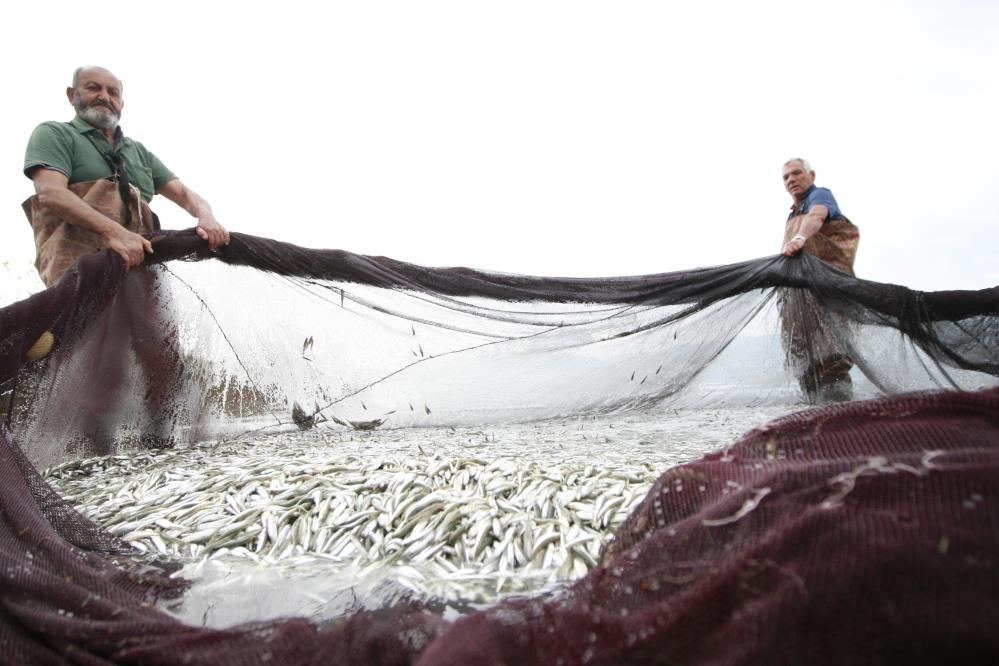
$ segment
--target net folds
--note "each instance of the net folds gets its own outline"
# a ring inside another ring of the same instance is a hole
[[[121,569],[113,538],[38,491],[38,480],[5,432],[0,443],[3,520],[0,524],[0,658],[4,663],[287,664],[350,663],[486,664],[621,663],[992,663],[999,655],[995,621],[999,607],[999,445],[999,389],[980,392],[917,394],[830,407],[792,415],[754,430],[729,448],[666,472],[624,525],[601,564],[560,598],[511,600],[449,624],[427,611],[401,606],[320,628],[296,619],[217,630],[187,627],[149,606],[150,598],[169,589],[161,577]]]
[[[314,250],[239,233],[214,254],[192,231],[153,233],[155,266],[126,272],[111,251],[86,254],[49,289],[0,310],[0,385],[7,393],[6,427],[0,427],[0,664],[737,664],[998,663],[999,648],[999,290],[923,292],[857,279],[805,254],[695,270],[615,278],[549,278],[491,273],[465,268],[431,268],[336,250]],[[792,392],[794,407],[834,385],[835,391],[880,396],[799,411],[756,428],[726,448],[664,472],[587,575],[554,596],[510,599],[450,621],[415,601],[319,624],[297,617],[219,629],[186,625],[156,607],[156,600],[183,593],[184,582],[136,557],[130,546],[77,512],[48,486],[34,467],[46,446],[52,463],[88,453],[71,437],[80,430],[112,452],[134,414],[137,446],[162,446],[211,433],[207,418],[273,417],[281,427],[294,399],[299,424],[447,424],[449,419],[537,417],[627,409],[655,410],[672,400],[760,400]],[[261,275],[260,304],[271,290],[287,310],[259,312],[190,277],[181,266],[221,266],[248,280]],[[767,358],[783,373],[777,383],[753,373]],[[287,312],[280,325],[247,326]]]

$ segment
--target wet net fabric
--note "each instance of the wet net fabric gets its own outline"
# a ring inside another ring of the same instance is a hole
[[[390,259],[307,249],[239,234],[218,255],[209,255],[192,232],[160,232],[155,240],[157,266],[125,273],[110,252],[85,256],[52,288],[0,311],[0,379],[7,390],[7,423],[0,445],[0,576],[0,661],[6,663],[755,663],[973,660],[996,658],[999,453],[999,289],[928,293],[857,280],[807,255],[657,275],[598,279],[558,279],[419,267]],[[129,547],[61,501],[32,468],[82,456],[317,424],[346,430],[512,421],[712,405],[786,405],[788,411],[828,398],[867,398],[940,387],[959,390],[854,402],[790,416],[754,431],[725,450],[666,472],[622,527],[594,570],[557,598],[511,600],[450,623],[422,607],[401,605],[319,626],[299,618],[216,630],[187,626],[153,607],[154,598],[184,593],[162,570],[147,570],[129,555]],[[55,345],[42,359],[33,360],[47,331]]]
[[[556,603],[514,602],[459,621],[451,631],[452,641],[440,640],[426,652],[426,663],[670,663],[987,663],[999,647],[993,628],[999,584],[994,554],[996,546],[997,392],[973,395],[921,396],[836,407],[780,420],[754,431],[728,449],[666,472],[617,534],[617,541],[600,566]]]
[[[307,249],[241,234],[216,255],[207,255],[192,232],[159,232],[154,241],[156,265],[124,274],[109,253],[89,254],[50,289],[5,310],[0,325],[0,374],[7,385],[18,384],[11,420],[32,460],[47,465],[84,452],[108,453],[124,445],[152,446],[200,439],[219,432],[293,427],[296,404],[299,422],[324,422],[364,428],[521,421],[567,415],[653,408],[774,404],[786,405],[934,388],[976,389],[996,385],[999,372],[999,288],[961,292],[922,292],[855,279],[809,256],[765,258],[728,266],[644,276],[596,279],[561,279],[487,273],[461,268],[430,269],[386,258]],[[39,362],[27,362],[28,349],[48,330],[55,350]]]
[[[215,630],[187,626],[149,606],[152,594],[165,591],[163,577],[123,572],[106,553],[118,550],[106,534],[54,500],[40,499],[37,478],[4,432],[0,446],[2,483],[0,653],[4,663],[305,664],[802,663],[991,663],[999,654],[995,623],[999,583],[994,553],[999,552],[999,390],[981,392],[913,395],[831,407],[768,424],[721,452],[665,473],[622,529],[602,564],[557,599],[507,601],[449,624],[426,610],[402,606],[317,627],[301,618]]]

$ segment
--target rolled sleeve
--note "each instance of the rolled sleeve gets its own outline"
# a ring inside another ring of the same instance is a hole
[[[38,126],[32,133],[29,139],[25,154],[23,173],[30,178],[33,171],[39,167],[49,168],[60,172],[69,177],[72,171],[73,157],[73,143],[72,138],[67,136],[66,130],[60,123],[52,122],[46,122]]]
[[[136,147],[140,151],[143,163],[149,168],[151,174],[153,185],[153,190],[157,191],[164,185],[177,177],[157,156],[140,143],[136,141]]]
[[[815,188],[807,199],[806,212],[811,210],[815,205],[824,205],[828,210],[828,215],[825,219],[835,219],[842,218],[843,216],[831,191],[825,188]]]
[[[168,182],[178,177],[171,171],[154,155],[150,154],[151,159],[150,164],[154,185],[154,189],[157,190]]]

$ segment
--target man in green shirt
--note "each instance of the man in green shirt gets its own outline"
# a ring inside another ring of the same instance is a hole
[[[207,201],[185,185],[153,154],[140,143],[124,135],[118,124],[124,104],[121,81],[109,71],[99,67],[81,67],[74,72],[72,84],[66,91],[67,97],[76,110],[77,116],[68,123],[44,122],[32,134],[26,150],[24,172],[34,183],[36,194],[24,206],[35,231],[38,269],[47,286],[53,284],[81,253],[108,247],[122,257],[126,267],[138,266],[153,249],[149,241],[140,235],[156,229],[157,223],[147,205],[155,193],[163,195],[197,219],[197,232],[213,249],[229,241],[228,233],[216,219]]]
[[[121,257],[126,268],[137,267],[154,248],[144,235],[158,228],[158,220],[147,205],[155,194],[162,194],[197,219],[197,233],[214,249],[229,242],[229,234],[216,219],[207,201],[183,184],[166,166],[140,143],[124,135],[119,125],[123,104],[121,82],[110,71],[99,67],[77,68],[66,96],[77,112],[71,122],[44,122],[33,131],[27,147],[23,173],[33,181],[36,193],[23,206],[35,233],[38,271],[47,287],[58,281],[83,253],[110,248]],[[122,284],[113,306],[115,325],[102,332],[101,344],[91,351],[101,358],[88,372],[88,390],[80,393],[76,410],[82,416],[81,433],[95,446],[93,453],[107,453],[122,425],[132,418],[129,396],[135,393],[127,350],[130,346],[145,375],[148,390],[141,392],[146,415],[140,416],[141,442],[154,447],[174,443],[176,411],[172,396],[179,395],[184,378],[177,326],[170,311],[169,291],[161,289],[154,271],[142,271]]]

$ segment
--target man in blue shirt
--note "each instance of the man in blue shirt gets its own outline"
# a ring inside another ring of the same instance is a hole
[[[859,230],[842,213],[830,190],[814,186],[815,172],[807,161],[801,158],[794,158],[783,164],[782,175],[785,187],[794,200],[786,225],[782,253],[787,256],[792,256],[804,249],[830,264],[849,274],[854,276],[853,265],[859,241]]]
[[[840,336],[849,333],[846,324],[836,319],[837,315],[822,306],[810,291],[799,289],[783,290],[779,303],[784,344],[789,356],[789,366],[797,377],[805,397],[809,403],[850,400],[852,393],[852,382],[849,373],[854,361],[843,350],[847,348]],[[842,213],[829,189],[814,186],[815,172],[806,160],[794,157],[783,165],[782,174],[785,188],[794,200],[786,223],[782,254],[790,257],[804,250],[853,277],[853,265],[859,240],[859,230]]]

